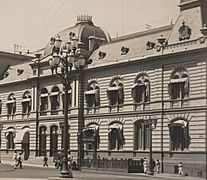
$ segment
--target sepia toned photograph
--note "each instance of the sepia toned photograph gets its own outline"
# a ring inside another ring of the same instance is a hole
[[[64,0],[0,0],[0,130],[0,180],[101,180],[207,180],[207,0]]]

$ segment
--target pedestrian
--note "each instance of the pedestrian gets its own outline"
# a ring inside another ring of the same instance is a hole
[[[183,167],[183,165],[181,161],[178,165],[178,175],[184,176]]]
[[[14,163],[15,164],[12,164],[14,168],[15,169],[18,162],[17,161],[17,153],[15,149],[13,157]]]
[[[160,173],[160,163],[158,159],[156,162],[156,173]]]
[[[46,165],[48,168],[48,157],[45,155],[43,159],[43,164],[44,168]]]
[[[148,168],[148,163],[146,158],[144,158],[143,166],[144,168],[144,173],[147,174]]]
[[[70,169],[72,165],[73,158],[70,153],[70,151],[68,151],[68,165]]]
[[[60,154],[63,154],[59,151],[56,156],[55,165],[55,166],[57,169],[61,168],[62,155]]]
[[[154,159],[151,159],[151,169],[154,175],[154,171],[156,164],[156,163]]]
[[[21,170],[22,168],[22,159],[21,155],[23,154],[19,153],[19,155],[17,157],[17,163],[15,169],[19,164]]]

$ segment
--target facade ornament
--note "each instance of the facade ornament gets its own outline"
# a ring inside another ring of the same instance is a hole
[[[129,49],[129,48],[122,46],[121,51],[121,55],[124,55],[128,53]]]
[[[191,30],[190,27],[185,25],[185,20],[184,22],[183,20],[182,25],[179,29],[179,41],[186,40],[186,39],[190,39],[191,34]]]

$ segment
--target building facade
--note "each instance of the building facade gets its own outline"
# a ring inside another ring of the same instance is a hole
[[[71,71],[71,88],[69,92],[69,147],[74,159],[83,158],[120,158],[139,160],[148,156],[152,144],[152,159],[160,159],[162,172],[174,173],[179,162],[183,162],[186,172],[193,176],[206,177],[207,151],[207,126],[206,122],[207,112],[206,85],[207,73],[207,26],[207,0],[180,0],[180,13],[175,24],[165,26],[112,39],[107,33],[94,25],[90,16],[79,16],[75,26],[59,33],[48,43],[42,56],[34,61],[14,65],[6,72],[7,76],[0,81],[1,133],[1,159],[9,157],[15,149],[24,151],[25,159],[30,159],[47,154],[52,157],[63,148],[62,140],[64,96],[63,84],[57,76],[51,74],[49,61],[52,57],[52,51],[55,42],[55,38],[59,36],[65,43],[69,41],[71,46],[76,38],[84,44],[80,47],[86,50],[92,63],[87,65],[81,72]],[[150,128],[152,121],[155,122],[151,138]]]

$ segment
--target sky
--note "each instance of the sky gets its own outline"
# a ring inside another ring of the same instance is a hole
[[[50,38],[62,30],[75,25],[76,21],[78,15],[92,15],[94,24],[104,29],[113,37],[121,36],[122,35],[142,31],[148,28],[155,28],[163,25],[167,25],[175,22],[179,14],[179,7],[178,7],[180,0],[15,0],[0,0],[0,50],[5,51],[14,51],[14,44],[21,46],[19,50],[25,52],[29,49],[31,51],[40,49],[46,46]]]

